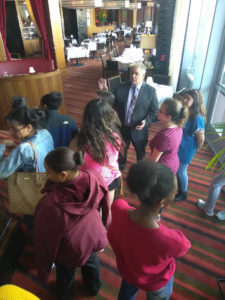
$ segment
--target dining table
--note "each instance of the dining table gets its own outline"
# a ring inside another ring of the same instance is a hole
[[[78,66],[85,65],[78,62],[80,58],[85,58],[85,57],[89,58],[89,50],[82,46],[79,47],[66,47],[65,52],[67,59],[67,61],[70,61],[72,59],[76,59],[76,64],[73,64],[72,62],[71,66]]]

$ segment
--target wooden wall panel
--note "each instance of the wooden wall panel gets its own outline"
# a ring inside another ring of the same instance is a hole
[[[48,13],[47,11],[45,12],[49,14],[49,18],[48,22],[50,27],[52,38],[52,44],[56,62],[57,68],[61,69],[62,70],[66,68],[65,58],[63,40],[63,31],[61,21],[60,9],[59,2],[58,0],[48,0]],[[45,7],[46,9],[46,4]]]
[[[52,72],[23,75],[3,77],[0,77],[0,108],[1,106],[0,115],[0,129],[6,129],[5,117],[11,109],[11,98],[16,95],[23,96],[27,98],[27,102],[29,107],[39,107],[41,97],[46,94],[54,90],[63,93],[62,85],[61,70],[57,70]],[[64,103],[60,109],[60,113],[65,113],[65,108]]]
[[[7,59],[3,43],[1,33],[0,31],[0,61],[6,61]]]

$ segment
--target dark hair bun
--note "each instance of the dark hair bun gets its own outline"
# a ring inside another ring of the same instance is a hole
[[[46,164],[53,170],[56,172],[69,171],[75,171],[79,168],[77,167],[82,164],[82,158],[81,153],[78,152],[76,153],[71,149],[67,147],[59,147],[54,150],[48,153],[45,159]]]
[[[26,99],[25,97],[21,97],[17,95],[15,96],[13,96],[11,100],[12,105],[12,109],[13,108],[25,107],[26,105],[27,100]]]

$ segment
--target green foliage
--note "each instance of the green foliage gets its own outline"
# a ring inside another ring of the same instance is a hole
[[[224,132],[225,134],[225,122],[220,122],[222,123],[217,123],[213,124],[215,131],[207,132],[208,135],[213,134],[217,134],[222,135],[220,138],[215,139],[213,142],[214,143],[218,141],[220,141],[225,140],[225,136],[223,136]],[[220,160],[225,154],[225,148],[224,148],[221,150],[214,156],[206,167],[206,170],[211,169],[212,173],[214,171],[218,164],[219,162],[220,164]],[[224,167],[225,169],[225,161],[220,167],[218,171],[219,173]]]

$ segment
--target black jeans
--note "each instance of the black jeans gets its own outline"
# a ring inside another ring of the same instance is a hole
[[[73,293],[75,281],[74,279],[76,268],[74,267],[70,267],[59,264],[56,262],[56,274],[57,296],[57,300],[69,300],[73,299]],[[85,265],[81,266],[81,271],[83,279],[89,291],[91,296],[97,295],[102,283],[100,277],[100,265],[97,253],[95,251],[89,258]]]

